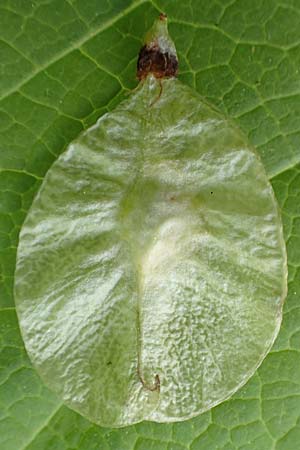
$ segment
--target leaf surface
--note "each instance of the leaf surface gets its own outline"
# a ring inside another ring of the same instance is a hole
[[[161,9],[168,13],[170,21],[170,32],[176,43],[181,63],[180,78],[236,120],[258,150],[272,181],[283,215],[289,262],[289,292],[282,329],[273,350],[251,381],[229,401],[191,421],[172,425],[142,424],[121,430],[111,430],[94,426],[64,407],[52,417],[54,408],[49,407],[48,419],[37,427],[30,428],[31,438],[25,436],[22,445],[13,441],[6,448],[51,449],[55,444],[59,449],[80,448],[161,449],[213,448],[236,449],[292,449],[299,443],[299,335],[299,241],[300,237],[299,208],[299,125],[298,116],[299,78],[298,69],[300,54],[299,5],[292,0],[264,2],[237,1],[177,3],[169,1],[132,3],[118,2],[74,2],[69,6],[73,13],[73,30],[61,10],[66,7],[64,2],[26,2],[4,1],[1,6],[1,46],[3,50],[1,86],[3,90],[0,115],[1,135],[0,266],[0,299],[2,307],[13,307],[12,288],[18,232],[43,176],[57,156],[79,132],[120,101],[125,88],[134,87],[135,59],[143,34]],[[14,430],[19,427],[18,402],[14,408],[0,418],[9,416]],[[52,27],[58,38],[53,40],[43,37],[43,28]],[[38,21],[40,27],[37,40],[31,36]],[[1,439],[7,443],[7,426],[2,427]],[[21,398],[30,398],[20,382]],[[2,381],[6,391],[10,390],[10,379]],[[25,60],[35,57],[35,69]],[[16,321],[12,315],[13,330],[17,337]],[[79,26],[82,21],[86,23],[89,33]],[[21,61],[16,71],[11,69],[17,60]],[[23,349],[17,363],[23,365]],[[53,45],[61,39],[61,47]],[[50,395],[44,391],[45,400]],[[1,310],[1,321],[5,311]]]

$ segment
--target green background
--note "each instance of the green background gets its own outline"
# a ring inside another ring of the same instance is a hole
[[[216,450],[295,450],[300,449],[300,145],[300,0],[192,0],[188,1],[72,0],[0,0],[0,322],[0,450]],[[27,358],[17,324],[12,291],[18,233],[34,196],[48,168],[70,141],[105,112],[112,109],[136,85],[135,74],[136,58],[144,33],[161,10],[168,14],[170,33],[177,47],[180,61],[180,78],[237,122],[258,150],[271,180],[282,211],[289,263],[289,294],[285,304],[282,328],[273,349],[254,376],[231,400],[192,420],[176,424],[145,423],[121,429],[109,429],[95,426],[61,404],[42,383]]]

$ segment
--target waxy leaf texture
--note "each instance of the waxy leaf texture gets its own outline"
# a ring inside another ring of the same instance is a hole
[[[286,258],[280,218],[274,195],[261,163],[245,139],[231,123],[203,102],[198,94],[174,78],[159,81],[149,74],[132,95],[75,140],[50,168],[21,230],[17,262],[15,294],[21,329],[29,355],[45,381],[69,405],[96,423],[107,426],[125,426],[145,419],[166,422],[188,419],[221,402],[243,385],[254,372],[273,343],[280,327],[283,301],[286,294]]]
[[[1,3],[0,30],[2,53],[0,131],[0,356],[0,446],[6,450],[74,449],[139,450],[217,450],[295,450],[300,440],[300,388],[299,294],[300,238],[299,108],[300,14],[299,4],[293,0],[273,0],[269,2],[236,0],[179,2],[166,0],[148,1],[59,2],[54,0],[25,2],[7,1]],[[289,267],[289,293],[284,308],[283,323],[277,340],[270,353],[250,381],[229,400],[192,420],[170,424],[144,423],[118,430],[96,426],[64,406],[43,385],[25,354],[15,315],[12,289],[19,230],[46,171],[68,143],[104,113],[113,109],[127,90],[135,86],[134,76],[137,53],[144,33],[161,10],[168,14],[171,34],[175,40],[180,60],[179,78],[235,120],[258,150],[273,186],[282,213]]]

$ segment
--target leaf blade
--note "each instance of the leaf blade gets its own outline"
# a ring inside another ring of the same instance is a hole
[[[188,53],[189,46],[194,39],[196,52],[207,45],[217,50],[214,40],[198,42],[193,24],[202,29],[207,25],[214,28],[222,18],[221,27],[238,46],[241,39],[250,46],[254,39],[256,44],[265,45],[265,20],[279,8],[276,0],[263,4],[256,1],[246,5],[239,2],[193,2],[187,7],[185,3],[155,2],[161,9],[168,13],[171,23],[171,34],[180,50],[182,77],[192,87],[194,82],[199,92],[226,112],[227,108],[224,104],[223,95],[232,88],[238,78],[246,75],[245,64],[236,60],[234,74],[228,65],[204,66],[202,71],[196,73],[191,69],[190,60],[193,56]],[[296,193],[288,189],[297,173],[296,164],[299,160],[295,152],[299,147],[297,140],[297,124],[294,133],[286,136],[280,130],[282,112],[274,110],[274,118],[270,118],[262,100],[258,109],[236,119],[253,144],[257,145],[269,170],[278,201],[280,201],[287,239],[300,235],[295,207],[299,201]],[[197,436],[209,434],[213,437],[212,448],[217,447],[218,441],[213,429],[207,426],[213,421],[219,427],[220,417],[228,414],[227,408],[236,410],[234,399],[215,409],[212,417],[208,414],[188,422],[174,425],[173,432],[164,426],[147,424],[129,428],[125,438],[125,431],[103,430],[108,448],[133,449],[138,435],[140,447],[148,438],[153,445],[166,439],[170,442],[174,440],[184,448],[189,448],[190,444]],[[272,395],[272,384],[269,392],[260,393],[259,383],[254,375],[253,382],[247,383],[247,390],[236,395],[242,397],[242,403],[238,408],[238,420],[226,425],[229,431],[243,421],[242,410],[248,405],[245,395],[256,397],[258,405],[263,400],[262,420],[259,407],[247,406],[254,416],[271,430],[275,448],[284,450],[295,447],[298,441],[296,436],[297,410],[293,405],[297,398],[292,393],[285,403],[278,400],[273,417],[280,431],[280,410],[292,411],[286,437],[279,441],[274,433],[276,426],[270,427],[270,418],[264,405]],[[276,75],[275,65],[281,61],[276,57],[273,71],[268,74],[267,57],[273,57],[268,44],[265,52],[266,58],[262,63],[262,90],[268,97],[278,92],[283,96],[297,99],[298,90],[296,67],[299,55],[297,44],[299,29],[290,50],[284,49],[284,31],[281,36],[283,40],[277,43],[287,56]],[[86,449],[84,438],[89,427],[92,432],[98,433],[99,428],[86,424],[78,427],[80,437],[75,445],[70,438],[68,431],[80,422],[79,417],[65,409],[59,420],[50,422],[56,427],[61,424],[59,439],[50,426],[42,434],[44,439],[29,447],[33,449],[48,448],[55,441],[60,449],[71,447]],[[290,346],[298,350],[296,326],[289,310],[297,306],[300,291],[298,263],[299,259],[296,254],[293,264],[289,266],[289,296],[286,303],[284,320],[278,342],[283,350]],[[4,163],[7,170],[27,171],[21,160],[15,161],[15,157],[3,160],[4,150],[9,147],[11,155],[20,155],[28,147],[32,146],[23,130],[18,139],[13,142],[4,135],[4,117],[1,113],[1,168]],[[124,17],[127,26],[116,24],[125,32],[133,34],[138,41],[159,11],[145,3],[141,10]],[[14,249],[1,249],[1,274],[11,260],[12,266],[2,285],[0,300],[7,305],[13,305],[12,293],[12,278],[14,270]],[[56,155],[61,152],[64,145],[75,137],[78,130],[57,145],[53,137],[67,132],[68,124],[57,120],[47,133],[47,143],[51,151]],[[98,99],[94,106],[96,112],[84,121],[87,127],[106,111],[109,98],[114,97],[117,89],[112,90],[109,97],[105,97],[106,88],[99,94],[97,86],[98,81],[91,80],[89,84],[95,86],[93,95]],[[10,126],[14,125],[16,120],[24,124],[31,113],[34,104],[28,106],[23,116],[17,116],[17,111],[22,109],[23,100],[18,107],[13,105],[14,98],[10,95],[1,106],[1,110],[7,110]],[[48,169],[55,157],[49,156],[46,147],[42,146],[27,155],[31,170],[39,174],[41,169],[36,170],[40,159],[46,160],[42,174]],[[69,60],[66,64],[56,65],[50,75],[64,82],[68,92],[71,79],[66,74],[71,73],[76,60]],[[24,219],[24,213],[20,210],[14,213],[14,232],[10,235],[12,247],[17,246],[17,233]],[[31,91],[46,90],[51,83],[51,77],[33,80]],[[88,12],[81,12],[87,22],[97,16],[99,6],[90,1]],[[134,70],[133,63],[121,74],[126,87],[131,86]],[[253,442],[251,449],[272,448],[267,437],[264,445],[253,441],[255,435],[252,429],[248,435]],[[23,9],[14,11],[25,17],[31,4],[26,2],[19,4]],[[292,119],[295,105],[291,100],[286,107],[287,118]],[[299,371],[299,360],[296,356],[293,361],[286,359],[297,375]],[[52,101],[58,105],[62,97],[51,88]],[[284,6],[291,10],[299,10],[296,4],[285,0]],[[47,116],[38,111],[37,116],[42,124],[48,122]],[[289,28],[288,16],[283,14],[280,21]],[[238,98],[227,96],[228,107]],[[117,50],[120,56],[126,53],[126,47]],[[278,25],[278,20],[268,29],[272,32]],[[77,107],[75,103],[71,115],[77,116]],[[42,102],[50,101],[51,96],[43,96]],[[291,194],[293,206],[285,201]],[[233,448],[233,444],[228,440],[225,448]],[[289,338],[294,332],[295,336],[289,345]],[[97,57],[97,47],[95,47],[93,57]],[[236,448],[246,448],[236,442]],[[10,2],[10,7],[15,9],[14,2]],[[2,33],[6,26],[0,26]],[[38,190],[37,183],[34,192]],[[267,374],[264,382],[267,384]],[[23,74],[21,69],[18,76]]]

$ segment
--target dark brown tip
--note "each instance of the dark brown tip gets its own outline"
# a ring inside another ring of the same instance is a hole
[[[145,45],[140,51],[138,59],[137,68],[137,76],[139,80],[146,78],[149,73],[152,73],[156,78],[173,77],[177,76],[178,66],[178,62],[176,56],[172,54],[168,53],[162,53],[158,47],[149,47]]]
[[[178,67],[178,63],[176,51],[174,44],[168,33],[167,22],[167,17],[165,14],[161,13],[158,19],[157,18],[152,27],[145,36],[145,45],[140,49],[137,65],[137,76],[139,80],[145,79],[149,73],[160,79],[174,77],[177,75]]]

